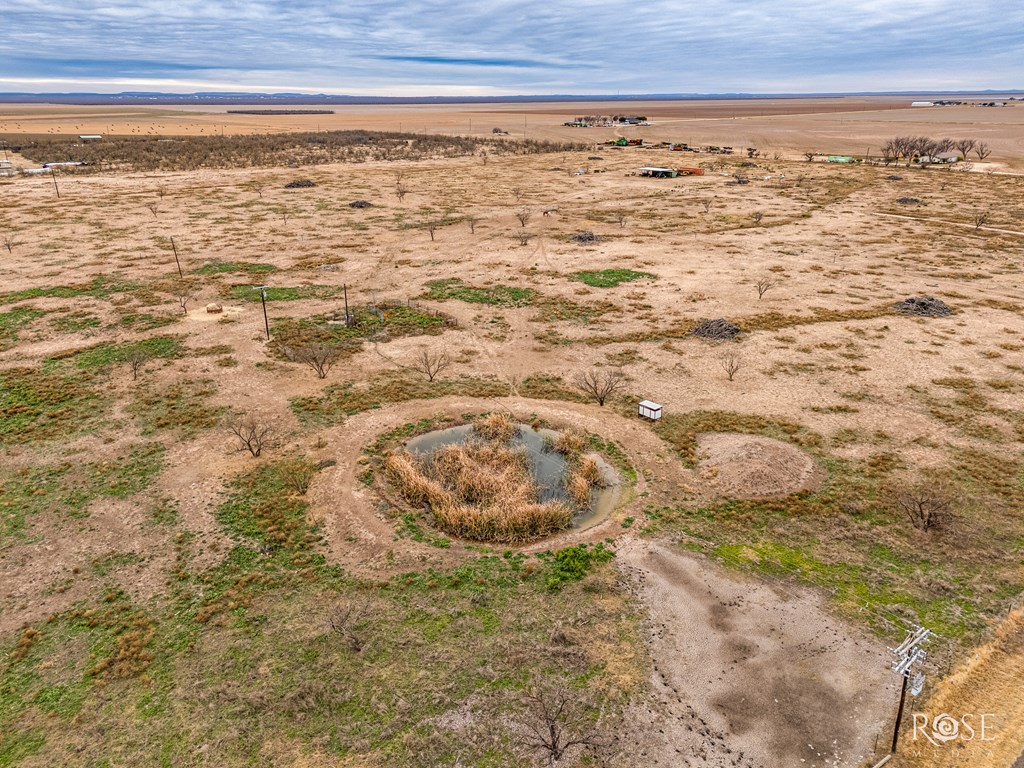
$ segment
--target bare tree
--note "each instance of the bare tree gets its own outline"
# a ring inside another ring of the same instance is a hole
[[[532,238],[532,234],[525,231],[517,233],[514,237],[518,240],[520,246],[526,246],[531,238]]]
[[[720,365],[725,372],[729,381],[733,381],[735,374],[739,371],[742,366],[742,358],[737,352],[729,351],[722,354],[719,359]]]
[[[475,228],[480,220],[478,216],[474,215],[466,216],[465,222],[466,221],[469,227],[471,234],[475,234]]]
[[[249,451],[253,457],[259,457],[263,449],[270,446],[272,439],[273,429],[270,423],[255,415],[250,414],[238,418],[228,425],[231,432],[239,441],[236,452]]]
[[[193,301],[195,298],[194,292],[192,288],[188,286],[182,286],[179,290],[175,297],[183,311],[183,313],[187,315],[187,304]]]
[[[976,140],[971,138],[963,138],[955,140],[955,148],[961,153],[962,159],[966,160],[970,151],[974,149],[976,145]]]
[[[991,153],[991,150],[985,142],[981,142],[979,141],[974,148],[975,153],[980,161],[984,161]]]
[[[346,601],[334,606],[328,617],[328,625],[332,631],[341,637],[352,651],[357,653],[361,651],[364,645],[360,631],[363,627],[368,612],[366,602],[358,603],[351,601]]]
[[[525,227],[530,220],[532,216],[532,212],[529,208],[524,208],[517,211],[515,215],[522,227]]]
[[[159,204],[158,202],[150,202],[152,203],[147,203],[145,207],[153,214],[154,218],[158,218]]]
[[[9,235],[4,235],[0,241],[4,247],[8,250],[10,255],[13,251],[13,247],[17,244],[15,238]]]
[[[514,198],[517,203],[521,201],[521,200],[524,195],[524,190],[519,187],[514,187],[511,191]]]
[[[135,348],[128,352],[126,359],[132,374],[132,379],[137,380],[139,372],[150,358],[148,354],[141,349]]]
[[[980,230],[982,226],[987,225],[989,218],[989,213],[985,211],[975,213],[973,217],[973,221],[976,231]]]
[[[257,193],[258,197],[262,200],[262,193],[265,188],[264,182],[257,180],[253,180],[249,185],[250,189]]]
[[[906,515],[914,527],[922,531],[928,531],[940,528],[950,521],[955,500],[955,495],[950,487],[944,482],[922,481],[915,483],[891,483],[883,488],[883,494],[894,509]]]
[[[332,367],[342,357],[342,350],[340,346],[323,342],[308,342],[293,346],[282,346],[282,352],[289,360],[307,365],[312,368],[320,379],[325,379]]]
[[[756,225],[760,225],[760,224],[763,219],[764,215],[764,211],[756,211],[751,214],[751,217]]]
[[[404,199],[405,195],[409,192],[408,188],[400,182],[396,184],[395,193],[401,203]]]
[[[615,213],[616,220],[620,227],[625,227],[627,220],[627,216],[626,211],[620,210]]]
[[[756,283],[756,287],[758,295],[758,299],[760,300],[766,292],[777,285],[778,281],[774,278],[770,276],[766,276],[759,279]]]
[[[411,367],[427,376],[428,381],[433,382],[438,375],[453,364],[453,361],[446,351],[442,351],[438,352],[425,347],[420,350]]]
[[[158,197],[162,200],[167,193],[167,188],[163,185],[159,185],[157,188],[157,193]]]
[[[606,370],[602,371],[595,369],[578,372],[574,377],[573,382],[574,386],[597,401],[599,406],[603,406],[608,398],[625,387],[626,383],[625,374],[619,369]]]
[[[701,200],[701,203],[705,213],[709,213],[710,210],[714,202],[712,198],[705,198]]]
[[[595,729],[592,719],[587,716],[586,708],[580,700],[580,694],[563,687],[558,687],[547,690],[532,690],[524,696],[518,722],[524,734],[523,738],[526,745],[540,752],[548,766],[553,766],[574,747],[604,747],[603,739]]]

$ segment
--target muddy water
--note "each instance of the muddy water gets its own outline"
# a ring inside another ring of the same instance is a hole
[[[525,448],[531,464],[531,474],[539,489],[540,502],[555,501],[569,502],[569,498],[563,487],[563,479],[567,470],[567,463],[562,455],[553,451],[545,450],[545,440],[557,437],[558,433],[548,429],[535,430],[526,425],[520,425],[519,434],[512,439],[511,446]],[[608,517],[614,510],[619,497],[619,485],[592,490],[590,504],[576,513],[573,520],[573,528],[587,528]],[[427,433],[414,438],[407,443],[406,447],[413,455],[428,456],[439,447],[464,443],[472,435],[472,425],[464,425]],[[610,479],[615,475],[608,466],[599,459],[603,474]]]

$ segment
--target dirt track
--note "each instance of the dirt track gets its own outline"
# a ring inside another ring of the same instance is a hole
[[[873,757],[877,738],[887,727],[896,700],[895,676],[888,670],[885,645],[832,618],[812,592],[782,590],[726,572],[702,558],[679,551],[666,542],[636,541],[620,547],[618,562],[649,612],[649,646],[655,662],[652,686],[661,713],[638,712],[635,716],[645,727],[645,756],[652,764],[781,768],[792,766],[861,767]]]

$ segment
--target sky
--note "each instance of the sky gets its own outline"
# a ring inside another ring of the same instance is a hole
[[[632,3],[621,0],[366,0],[7,0],[0,11],[0,91],[34,92],[207,91],[291,92],[397,96],[474,96],[645,93],[797,93],[911,90],[1024,89],[1024,0],[842,0],[646,0]]]

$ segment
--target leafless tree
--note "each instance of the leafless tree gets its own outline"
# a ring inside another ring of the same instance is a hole
[[[980,161],[984,161],[991,153],[991,150],[985,142],[980,142],[979,140],[974,148],[975,153]]]
[[[620,210],[615,213],[616,220],[620,227],[625,227],[627,220],[627,216],[626,211]]]
[[[518,204],[521,200],[524,195],[524,190],[519,187],[515,187],[511,189],[511,193]]]
[[[766,276],[759,279],[756,283],[756,287],[758,295],[758,299],[760,300],[766,292],[777,285],[778,281],[774,278],[770,276]]]
[[[524,208],[517,211],[515,215],[522,227],[525,227],[530,220],[532,216],[532,212],[529,208]]]
[[[532,238],[532,234],[525,231],[523,231],[516,234],[515,237],[519,243],[520,246],[526,246],[531,238]]]
[[[438,222],[429,222],[423,226],[428,231],[430,238],[431,242],[435,242],[435,233],[439,226]]]
[[[603,406],[608,398],[625,387],[626,383],[625,374],[619,369],[598,370],[593,368],[592,370],[578,372],[574,377],[573,382],[574,386],[590,397],[596,400],[599,406]]]
[[[360,652],[363,647],[362,630],[368,613],[366,602],[358,603],[351,601],[345,601],[335,606],[328,616],[328,625],[333,632],[340,636],[352,651],[356,653]]]
[[[428,381],[433,382],[438,375],[453,364],[453,361],[446,351],[440,351],[440,352],[424,347],[420,351],[415,358],[411,367],[427,376]]]
[[[194,292],[190,286],[182,286],[176,294],[176,298],[183,311],[183,313],[187,315],[187,304],[193,301],[195,298]]]
[[[587,716],[586,708],[580,700],[581,694],[563,687],[530,690],[522,699],[522,709],[517,721],[524,734],[524,743],[542,754],[547,766],[553,766],[574,747],[601,747],[605,744],[600,734],[595,730],[593,720]]]
[[[126,359],[132,374],[132,379],[137,380],[139,372],[150,358],[148,354],[141,349],[136,348],[128,352]]]
[[[989,218],[989,214],[986,210],[982,212],[978,212],[974,214],[973,221],[976,231],[980,230],[982,226],[987,225]]]
[[[466,217],[466,221],[469,227],[471,234],[475,234],[475,227],[480,221],[479,216],[471,215]]]
[[[906,515],[914,527],[922,531],[928,531],[940,528],[949,522],[955,502],[955,494],[947,483],[931,481],[922,481],[914,483],[891,483],[883,488],[884,496],[894,509]]]
[[[290,214],[286,211],[281,211],[283,226],[287,226],[289,215]]]
[[[751,217],[756,225],[760,225],[760,224],[763,219],[764,215],[764,211],[756,211],[751,214]]]
[[[705,213],[709,213],[710,210],[714,202],[712,198],[705,198],[701,200],[701,203]]]
[[[729,351],[722,354],[719,359],[720,365],[725,372],[729,381],[733,381],[735,374],[739,371],[742,366],[742,359],[737,352]]]
[[[259,198],[262,199],[262,193],[265,188],[264,182],[257,180],[253,180],[249,185],[252,190],[256,192]]]
[[[320,379],[325,379],[334,364],[342,357],[342,350],[340,346],[323,342],[305,342],[295,345],[282,346],[282,352],[289,360],[307,365],[312,368]]]
[[[273,429],[270,423],[255,415],[250,414],[238,418],[228,425],[231,432],[239,441],[236,452],[249,451],[253,457],[259,457],[263,449],[270,446],[272,439]]]
[[[154,218],[158,218],[159,204],[158,202],[150,202],[152,203],[147,203],[145,207],[153,214]]]
[[[10,255],[13,251],[13,247],[17,244],[15,238],[9,235],[4,235],[0,241],[4,247],[8,250]]]
[[[962,159],[966,160],[970,151],[974,149],[976,145],[976,140],[971,138],[963,138],[955,140],[955,148],[961,153]]]
[[[157,188],[157,193],[158,197],[162,200],[167,193],[167,188],[163,185],[159,185]]]

